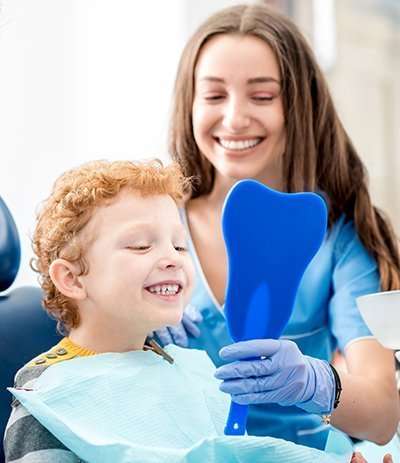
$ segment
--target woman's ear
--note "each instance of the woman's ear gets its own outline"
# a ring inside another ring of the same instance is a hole
[[[67,297],[76,300],[82,300],[86,298],[86,291],[79,278],[80,272],[79,264],[70,262],[64,259],[59,258],[52,262],[49,268],[49,274],[53,283],[60,292]]]

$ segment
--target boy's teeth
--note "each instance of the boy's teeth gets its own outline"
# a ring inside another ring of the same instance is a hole
[[[226,149],[233,150],[243,150],[251,148],[257,145],[261,140],[260,138],[256,138],[252,139],[235,141],[233,140],[226,140],[222,138],[219,138],[218,140],[221,146]]]
[[[149,291],[154,294],[167,295],[174,295],[178,293],[179,289],[179,285],[175,284],[167,284],[165,285],[155,285],[148,288]]]

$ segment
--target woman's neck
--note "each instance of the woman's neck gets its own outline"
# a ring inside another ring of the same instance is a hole
[[[217,210],[221,210],[225,200],[226,195],[232,187],[237,181],[236,179],[229,178],[216,175],[213,187],[211,191],[207,196],[207,204],[208,206]]]
[[[238,180],[228,177],[224,177],[221,175],[216,174],[214,183],[213,187],[211,191],[207,196],[207,206],[212,208],[216,210],[221,210],[225,200],[226,195],[232,187]],[[281,178],[277,176],[273,176],[266,178],[258,178],[254,180],[259,181],[270,188],[274,189],[278,191],[283,191],[283,182]]]

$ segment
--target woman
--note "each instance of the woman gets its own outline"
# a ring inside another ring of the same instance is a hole
[[[192,323],[189,330],[199,337],[190,339],[190,347],[206,349],[216,365],[222,365],[218,350],[232,342],[227,332],[223,309],[227,273],[225,249],[220,227],[222,206],[228,190],[239,179],[254,178],[275,189],[286,192],[317,191],[323,193],[329,208],[329,231],[320,250],[306,271],[300,286],[292,316],[281,341],[259,340],[231,346],[221,352],[222,361],[231,363],[220,368],[216,376],[223,380],[221,388],[231,394],[236,402],[252,404],[248,424],[248,434],[269,435],[320,448],[324,448],[327,430],[319,415],[329,414],[333,425],[354,437],[384,444],[393,436],[400,415],[394,377],[393,353],[385,349],[371,336],[356,307],[355,298],[361,294],[400,288],[400,262],[396,239],[389,223],[372,204],[367,187],[365,169],[338,117],[324,78],[306,41],[293,23],[262,5],[240,5],[220,11],[206,20],[187,43],[178,68],[171,128],[170,150],[172,157],[180,163],[186,175],[194,177],[195,183],[183,213],[191,238],[190,246],[197,268],[197,286],[191,303],[201,312],[202,320],[194,331]],[[337,348],[342,352],[346,361],[347,370],[334,371],[328,364]],[[242,361],[248,357],[268,357],[263,361]]]

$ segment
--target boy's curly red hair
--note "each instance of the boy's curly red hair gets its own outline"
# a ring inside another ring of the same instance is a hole
[[[79,264],[82,275],[89,271],[84,259],[84,239],[79,235],[92,216],[95,208],[115,198],[122,189],[128,188],[144,196],[163,194],[169,195],[177,202],[183,199],[184,192],[187,188],[188,180],[184,178],[178,166],[174,164],[165,167],[157,160],[146,162],[119,161],[111,162],[102,160],[90,162],[66,172],[57,179],[49,197],[44,203],[38,215],[32,245],[35,256],[31,261],[31,267],[39,274],[39,281],[44,292],[43,304],[48,313],[58,321],[59,332],[66,333],[79,324],[79,315],[77,306],[71,299],[65,296],[56,288],[49,275],[49,267],[55,259],[62,258]]]

